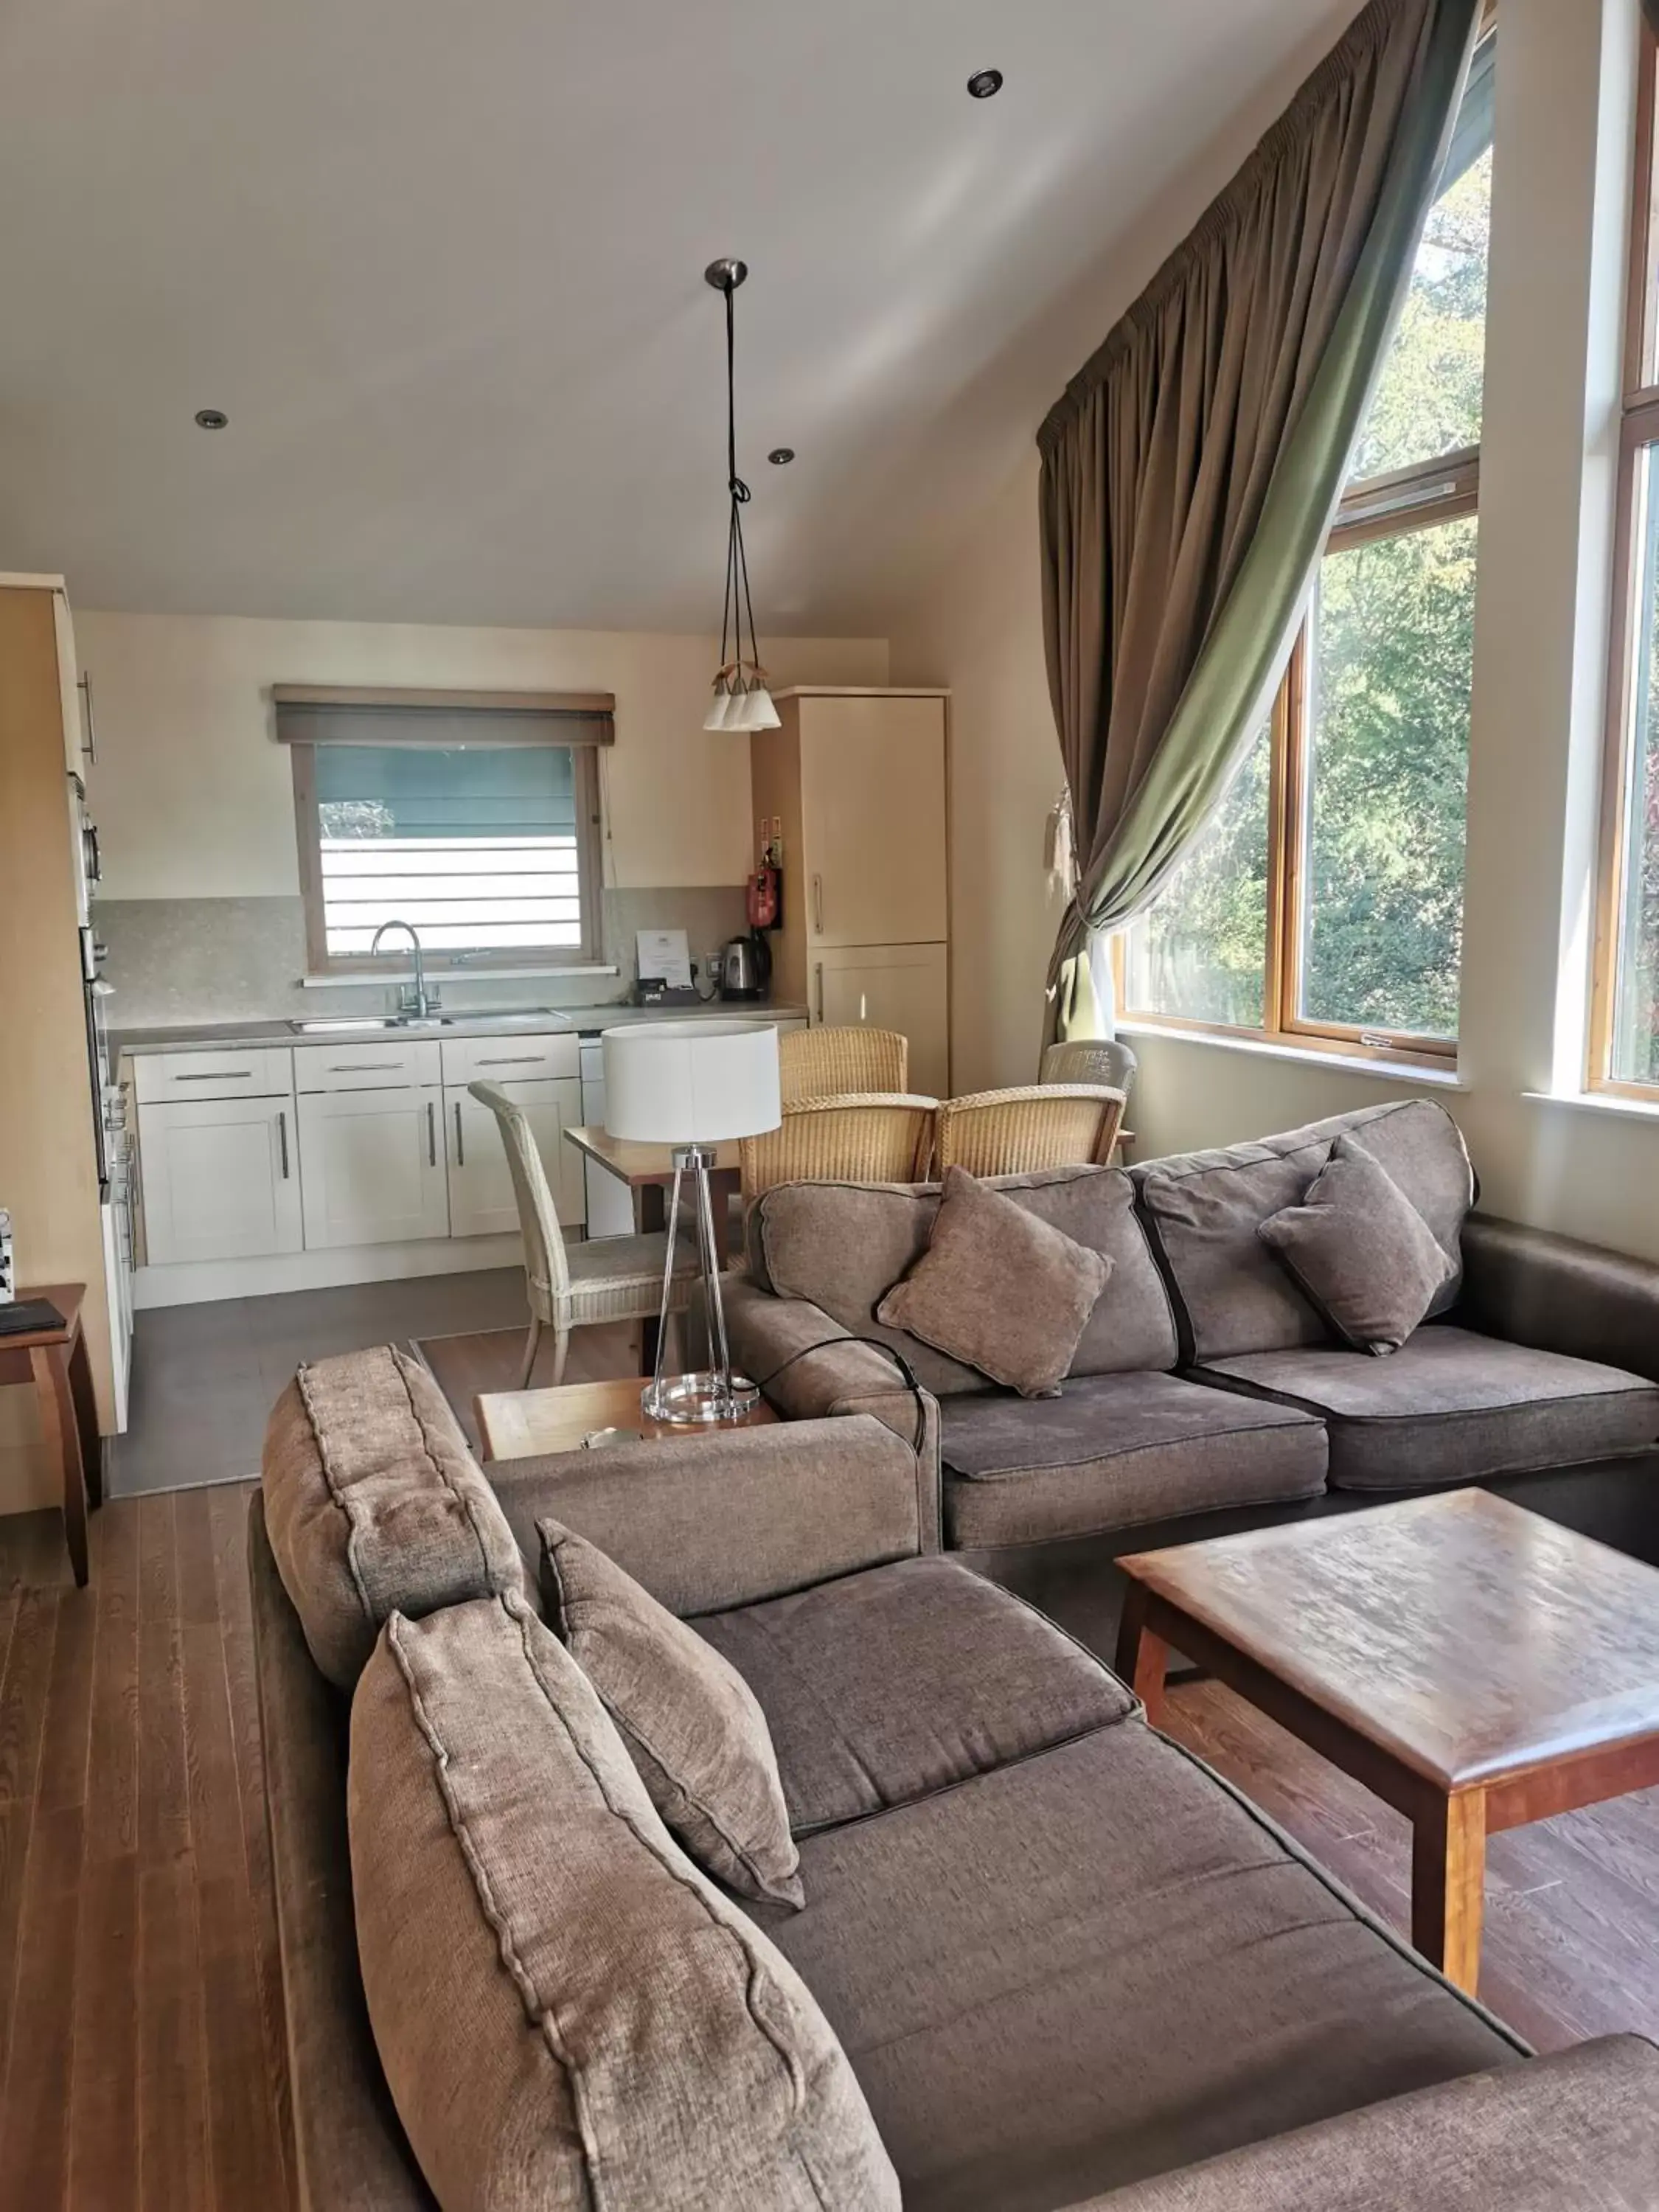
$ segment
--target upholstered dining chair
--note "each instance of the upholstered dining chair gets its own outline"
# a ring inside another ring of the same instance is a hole
[[[856,1025],[831,1025],[781,1033],[778,1042],[781,1098],[785,1107],[803,1100],[860,1094],[905,1094],[908,1089],[908,1038],[896,1030]]]
[[[1069,1084],[1102,1085],[1121,1090],[1127,1097],[1138,1067],[1138,1059],[1131,1046],[1117,1039],[1054,1042],[1042,1052],[1039,1080],[1042,1085]]]
[[[937,1118],[937,1173],[956,1164],[979,1176],[1026,1173],[1069,1164],[1109,1163],[1116,1142],[1125,1103],[1122,1090],[1102,1085],[1052,1083],[986,1091],[940,1103]]]
[[[938,1101],[911,1094],[866,1093],[835,1096],[785,1103],[778,1129],[740,1140],[741,1195],[745,1206],[765,1190],[783,1182],[836,1181],[908,1182],[923,1177],[931,1156]]]
[[[527,1388],[544,1329],[550,1327],[555,1335],[554,1387],[562,1383],[571,1332],[577,1328],[606,1322],[656,1320],[661,1307],[667,1237],[661,1231],[599,1239],[567,1248],[541,1156],[527,1117],[498,1085],[477,1080],[469,1085],[470,1093],[495,1115],[504,1144],[520,1217],[531,1319],[517,1388]],[[681,1239],[684,1273],[676,1272],[669,1307],[675,1326],[689,1304],[697,1267],[695,1239]]]

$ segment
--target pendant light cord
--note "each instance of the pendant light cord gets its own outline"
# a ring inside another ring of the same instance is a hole
[[[728,415],[728,487],[731,506],[726,589],[722,606],[721,665],[726,666],[728,635],[733,632],[737,660],[741,669],[743,616],[746,611],[750,633],[751,665],[758,668],[758,647],[741,521],[741,508],[752,498],[750,488],[737,472],[735,435],[735,337],[734,318],[735,284],[729,282],[724,286],[726,316]]]

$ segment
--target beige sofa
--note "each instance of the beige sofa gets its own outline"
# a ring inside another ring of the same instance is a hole
[[[799,1976],[848,2060],[909,2212],[1289,2212],[1429,2204],[1449,2212],[1559,2212],[1566,2206],[1650,2207],[1659,2160],[1659,2051],[1636,2038],[1614,2038],[1544,2061],[1409,1951],[1236,1792],[1150,1727],[1121,1683],[1045,1618],[939,1550],[933,1460],[867,1413],[493,1467],[485,1483],[428,1379],[383,1352],[313,1368],[280,1402],[249,1533],[257,1660],[301,2197],[307,2212],[428,2212],[436,2199],[410,2142],[447,2147],[487,2124],[474,2103],[446,2108],[443,2069],[461,2078],[485,2019],[507,2038],[523,2139],[469,2143],[448,2200],[509,2212],[765,2209],[783,2196],[675,2194],[626,2160],[532,2194],[536,2082],[560,2085],[561,1958],[580,1957],[583,1928],[516,1927],[501,1900],[524,1869],[558,1862],[574,1815],[556,1790],[517,1786],[513,1739],[495,1741],[492,1804],[463,1754],[428,1779],[353,1770],[349,1748],[353,1682],[386,1679],[386,1638],[420,1618],[450,1628],[449,1699],[465,1696],[468,1627],[535,1590],[536,1522],[550,1515],[599,1547],[739,1671],[764,1711],[800,1856],[805,1909],[720,1904],[728,1926],[759,1930]],[[385,1820],[354,1899],[349,1820],[396,1790],[414,1850],[468,1806],[471,1855],[398,1904],[403,1956],[418,1966],[426,2092],[416,2112],[393,2100],[408,2057],[376,2046],[357,1953],[362,1911],[385,2027],[415,2001],[386,2004]],[[599,2081],[586,2106],[625,2128],[629,2106]],[[663,1965],[647,1940],[634,1950],[642,1993]],[[532,2002],[520,1962],[538,1959]]]

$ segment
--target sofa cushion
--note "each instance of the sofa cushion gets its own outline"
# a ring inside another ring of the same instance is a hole
[[[1091,1534],[1197,1511],[1316,1494],[1325,1487],[1326,1438],[1320,1421],[1298,1409],[1237,1401],[1230,1406],[1214,1403],[1217,1394],[1170,1375],[1146,1374],[1085,1378],[1069,1382],[1058,1400],[1025,1401],[1004,1395],[949,1401],[940,1407],[946,1541],[956,1548],[1022,1544]]]
[[[803,1834],[911,1802],[1091,1729],[1115,1723],[1136,1709],[1133,1696],[1096,1658],[1024,1602],[949,1559],[937,1556],[898,1562],[757,1605],[699,1619],[694,1626],[744,1675],[768,1717],[793,1828]]]
[[[1455,1266],[1429,1310],[1437,1315],[1452,1305],[1461,1280],[1460,1237],[1475,1188],[1462,1133],[1443,1109],[1430,1101],[1391,1102],[1223,1151],[1199,1152],[1146,1162],[1130,1170],[1143,1213],[1176,1291],[1183,1362],[1320,1343],[1328,1334],[1323,1320],[1256,1235],[1262,1222],[1285,1206],[1301,1204],[1339,1136],[1350,1131],[1416,1207]]]
[[[1263,1222],[1257,1233],[1286,1268],[1334,1334],[1356,1349],[1382,1355],[1395,1351],[1423,1321],[1434,1298],[1452,1272],[1452,1262],[1420,1215],[1378,1163],[1351,1133],[1341,1136],[1300,1205],[1283,1208]]]
[[[1207,1363],[1200,1376],[1231,1391],[1322,1415],[1330,1435],[1330,1482],[1345,1489],[1407,1489],[1639,1453],[1659,1445],[1659,1386],[1627,1371],[1489,1338],[1445,1323],[1419,1328],[1389,1360],[1331,1346],[1264,1353]]]
[[[394,1609],[415,1619],[446,1605],[526,1588],[520,1554],[495,1496],[473,1460],[447,1403],[427,1370],[388,1346],[303,1365],[272,1408],[264,1446],[262,1485],[270,1548],[316,1663],[336,1686],[349,1689],[369,1656],[381,1625]]]
[[[772,1930],[815,1992],[853,2062],[899,2174],[907,2212],[1051,2212],[1113,2187],[1425,2085],[1518,2058],[1518,2048],[1486,2016],[1370,1922],[1215,1777],[1133,1718],[919,1803],[805,1839],[802,1856],[810,1904]]]
[[[960,1166],[946,1172],[927,1250],[875,1309],[878,1323],[903,1330],[1025,1397],[1055,1395],[1073,1359],[1084,1328],[1114,1265]]]
[[[779,1186],[763,1194],[749,1212],[746,1240],[749,1273],[780,1297],[806,1299],[854,1334],[877,1336],[903,1352],[925,1387],[939,1396],[987,1389],[986,1378],[974,1368],[877,1321],[874,1311],[889,1289],[915,1265],[927,1249],[940,1199],[939,1187],[814,1183]],[[1170,1298],[1133,1208],[1132,1187],[1122,1170],[1079,1165],[989,1181],[997,1188],[1084,1247],[1112,1261],[1112,1274],[1083,1332],[1069,1370],[1073,1375],[1171,1369],[1176,1362],[1176,1339]]]
[[[454,1607],[417,1623],[394,1615],[360,1680],[353,1704],[348,1786],[351,1873],[364,1990],[387,2082],[413,2148],[444,2212],[647,2212],[647,2207],[763,2204],[792,2212],[898,2208],[896,2181],[843,2051],[799,1977],[745,1916],[696,1870],[670,1838],[596,1694],[570,1656],[523,1601],[511,1597]]]
[[[762,1710],[739,1674],[602,1553],[555,1520],[539,1521],[547,1619],[596,1691],[617,1728],[663,1820],[696,1860],[739,1895],[799,1905],[802,1900],[798,1864],[773,1747]]]

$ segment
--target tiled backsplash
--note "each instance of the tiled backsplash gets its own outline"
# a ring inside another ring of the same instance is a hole
[[[306,963],[303,908],[299,897],[100,900],[94,918],[109,951],[104,974],[118,995],[110,1005],[111,1025],[122,1029],[314,1015],[380,1005],[390,994],[383,982],[302,987]],[[745,927],[744,890],[735,886],[606,890],[603,899],[604,957],[621,971],[614,975],[439,978],[446,1007],[479,1009],[542,1004],[574,1007],[618,1001],[629,996],[634,977],[635,932],[645,928],[684,927],[693,958],[702,963]]]

